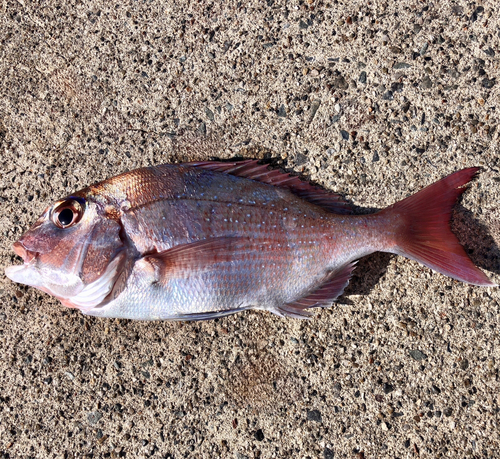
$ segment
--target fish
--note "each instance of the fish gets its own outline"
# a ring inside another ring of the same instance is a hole
[[[48,207],[34,224],[12,247],[25,263],[6,268],[5,274],[13,281],[34,287],[60,300],[63,305],[91,316],[143,320],[199,320],[212,319],[250,309],[267,310],[282,317],[310,318],[314,308],[330,306],[344,291],[359,259],[375,252],[387,252],[412,259],[442,274],[466,283],[487,287],[496,286],[470,259],[450,227],[452,211],[456,201],[479,171],[476,167],[461,170],[378,212],[359,215],[342,195],[325,190],[256,160],[214,161],[161,165],[136,169],[108,179],[65,197]]]

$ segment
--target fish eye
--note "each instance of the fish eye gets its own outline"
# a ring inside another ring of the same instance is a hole
[[[73,210],[69,208],[65,208],[58,214],[57,218],[60,225],[64,227],[70,225],[72,222],[74,218],[74,214]]]
[[[52,220],[55,225],[60,228],[63,229],[73,226],[80,221],[83,215],[84,211],[84,201],[75,199],[69,199],[55,205],[52,212]]]

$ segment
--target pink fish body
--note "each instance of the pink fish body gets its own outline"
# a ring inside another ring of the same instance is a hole
[[[395,253],[416,260],[437,271],[467,283],[484,286],[495,286],[471,261],[449,227],[452,206],[479,169],[472,168],[459,171],[382,211],[368,215],[353,215],[348,204],[338,195],[323,191],[288,175],[251,161],[229,163],[209,162],[156,166],[128,172],[75,193],[49,207],[35,224],[14,246],[15,252],[23,258],[25,264],[6,268],[6,275],[14,281],[33,286],[58,298],[65,306],[77,308],[88,315],[146,320],[196,320],[214,318],[248,309],[265,309],[281,316],[308,317],[312,307],[328,305],[343,293],[357,259],[376,251]]]

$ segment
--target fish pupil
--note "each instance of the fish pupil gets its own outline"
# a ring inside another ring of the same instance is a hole
[[[58,220],[59,222],[62,226],[66,226],[70,224],[73,220],[74,215],[72,210],[68,208],[66,208],[61,211],[58,216]]]

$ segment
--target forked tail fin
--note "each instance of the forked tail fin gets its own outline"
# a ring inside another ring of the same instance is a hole
[[[429,186],[417,193],[395,204],[381,212],[397,212],[403,221],[401,228],[397,237],[397,246],[391,251],[419,262],[436,271],[463,282],[483,286],[497,286],[488,279],[484,273],[475,266],[450,228],[450,220],[453,207],[459,197],[465,190],[464,186],[477,174],[480,168],[467,168],[452,174]]]

